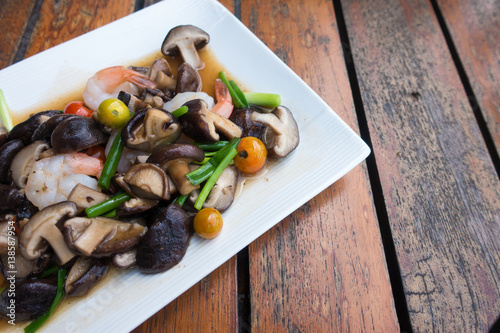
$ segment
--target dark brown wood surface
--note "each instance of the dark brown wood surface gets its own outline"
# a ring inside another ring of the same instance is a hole
[[[374,150],[370,158],[299,209],[137,328],[134,332],[307,332],[488,331],[500,314],[500,183],[495,170],[500,170],[497,159],[487,147],[489,135],[498,154],[499,148],[499,4],[488,0],[337,0],[333,1],[315,0],[221,0],[222,4],[232,12],[327,102],[351,128],[360,133]],[[153,0],[98,1],[0,0],[0,69],[157,2]],[[476,112],[483,115],[487,125],[482,124]],[[442,15],[445,25],[439,24]]]
[[[451,35],[453,42],[471,85],[476,105],[472,105],[478,108],[484,117],[498,153],[500,153],[500,1],[495,1],[439,0],[438,3],[447,27]]]
[[[411,323],[415,331],[487,331],[500,312],[500,184],[458,74],[431,5],[428,1],[346,1],[342,3],[360,90],[383,192],[385,203],[399,262]]]

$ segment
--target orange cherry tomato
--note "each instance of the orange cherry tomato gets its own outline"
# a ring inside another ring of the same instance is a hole
[[[197,234],[203,238],[212,239],[218,236],[222,230],[223,224],[223,219],[221,213],[217,210],[213,208],[204,208],[197,213],[195,217],[193,222],[194,228]]]
[[[106,161],[105,148],[102,146],[98,145],[85,149],[83,152],[88,155],[92,157],[98,158],[102,160],[104,162]]]
[[[90,117],[92,117],[91,116],[93,112],[85,106],[83,102],[76,101],[68,104],[65,108],[63,113],[68,114],[73,114],[81,116]]]
[[[257,138],[248,136],[250,137],[243,137],[237,147],[237,154],[234,159],[234,164],[241,172],[250,174],[258,171],[262,169],[266,162],[267,158],[267,150],[265,146],[261,140]]]

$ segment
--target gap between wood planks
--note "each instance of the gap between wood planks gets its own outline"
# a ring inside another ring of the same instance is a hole
[[[451,55],[453,60],[472,109],[482,135],[486,146],[496,171],[498,177],[500,177],[500,158],[495,147],[495,143],[489,130],[473,89],[465,70],[445,21],[440,8],[436,0],[429,0],[432,6]]]
[[[411,325],[410,318],[398,261],[390,226],[380,179],[374,154],[372,152],[366,160],[369,177],[377,216],[386,260],[387,264],[394,301],[399,324],[402,332],[413,332]],[[343,51],[354,103],[361,138],[373,149],[367,121],[364,111],[364,107],[358,82],[348,34],[340,0],[332,0],[337,22],[338,29]]]
[[[16,63],[23,60],[31,38],[32,33],[40,15],[41,8],[44,0],[37,0],[35,3],[23,33],[16,53],[12,62],[12,64]]]

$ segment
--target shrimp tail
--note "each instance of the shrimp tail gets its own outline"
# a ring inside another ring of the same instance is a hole
[[[130,69],[127,69],[127,73],[130,75],[127,75],[127,81],[132,83],[141,88],[146,88],[155,89],[157,88],[157,84],[144,75]]]

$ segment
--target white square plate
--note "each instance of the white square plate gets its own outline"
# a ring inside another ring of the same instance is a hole
[[[135,270],[122,272],[107,279],[88,297],[72,300],[70,305],[59,309],[53,319],[42,328],[41,332],[121,332],[130,331],[196,283],[295,210],[333,183],[366,158],[370,152],[368,147],[334,112],[331,108],[236,18],[217,1],[171,0],[164,1],[13,65],[0,71],[0,84],[12,112],[18,115],[42,111],[38,108],[64,95],[69,95],[82,88],[87,79],[100,69],[111,66],[131,64],[158,51],[166,34],[172,27],[183,24],[193,24],[207,31],[211,35],[210,47],[217,58],[233,76],[249,91],[280,93],[283,104],[291,109],[299,126],[301,141],[297,149],[285,159],[276,164],[265,176],[266,180],[251,182],[224,215],[224,231],[215,240],[205,241],[193,236],[187,252],[181,263],[165,273],[154,275],[144,275]]]

